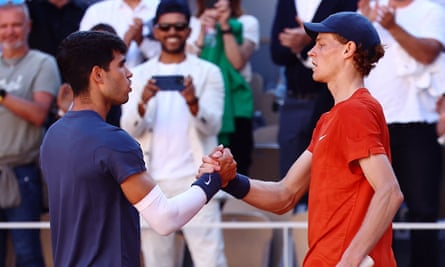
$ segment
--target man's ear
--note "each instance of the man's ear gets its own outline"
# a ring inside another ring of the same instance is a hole
[[[345,44],[344,55],[348,57],[354,55],[356,51],[357,47],[355,43],[356,42],[351,41],[349,41]]]
[[[104,70],[100,67],[98,66],[94,66],[90,74],[90,78],[93,82],[98,83],[103,83],[104,74]]]

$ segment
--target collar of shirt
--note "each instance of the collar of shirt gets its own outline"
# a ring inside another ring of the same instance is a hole
[[[298,17],[304,22],[311,22],[322,0],[309,0],[311,1],[305,0],[295,0],[295,5],[297,12]]]
[[[117,3],[120,8],[127,8],[132,9],[134,13],[137,13],[141,11],[142,10],[153,10],[153,16],[160,1],[161,0],[141,0],[138,5],[134,8],[132,8],[124,1],[126,0],[116,0]]]

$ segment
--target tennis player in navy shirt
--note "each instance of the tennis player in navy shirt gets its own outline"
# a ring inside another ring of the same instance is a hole
[[[49,128],[41,147],[41,168],[48,187],[51,234],[54,266],[127,266],[131,267],[140,266],[140,241],[139,214],[141,214],[154,230],[162,234],[168,234],[180,228],[198,212],[220,188],[230,182],[219,177],[235,177],[235,173],[227,175],[207,174],[199,177],[187,191],[170,199],[166,198],[147,171],[139,144],[123,130],[105,122],[105,117],[112,105],[125,103],[131,90],[131,73],[125,65],[126,46],[120,38],[104,32],[81,32],[70,34],[62,43],[57,55],[57,60],[63,76],[73,89],[74,95],[74,104],[72,109]],[[231,157],[227,156],[226,165],[236,164]]]

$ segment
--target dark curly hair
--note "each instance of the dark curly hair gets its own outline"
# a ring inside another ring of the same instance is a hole
[[[72,87],[74,95],[76,96],[88,90],[89,80],[89,76],[94,66],[98,66],[108,71],[110,62],[114,59],[114,52],[125,54],[128,49],[122,39],[115,35],[107,32],[93,31],[80,31],[71,34],[63,40],[58,49],[57,56],[57,60],[61,73],[64,78]]]

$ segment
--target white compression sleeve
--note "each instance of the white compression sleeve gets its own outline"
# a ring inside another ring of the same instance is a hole
[[[144,198],[134,205],[134,206],[154,230],[161,235],[167,235],[177,230],[187,223],[206,203],[207,199],[205,192],[199,186],[191,186],[190,189],[169,199],[168,200],[157,184]]]

